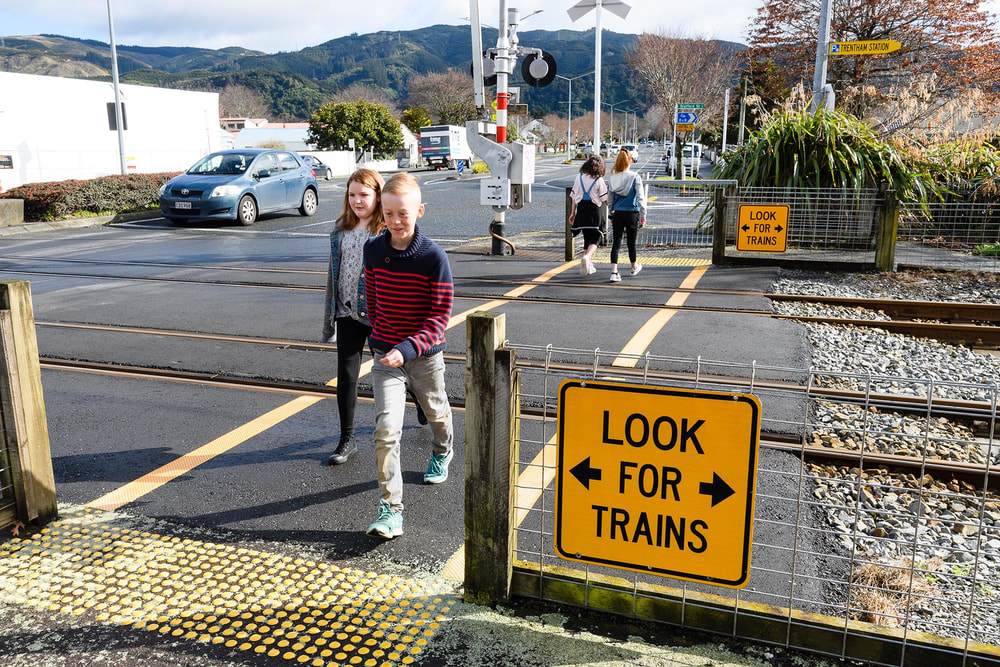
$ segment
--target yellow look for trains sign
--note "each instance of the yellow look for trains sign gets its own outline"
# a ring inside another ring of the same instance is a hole
[[[738,212],[738,221],[736,233],[736,250],[743,252],[761,252],[784,253],[787,248],[787,237],[789,213],[789,205],[758,205],[740,204]]]
[[[560,558],[742,589],[748,582],[760,421],[760,401],[752,395],[573,380],[560,384],[559,396],[555,547]]]

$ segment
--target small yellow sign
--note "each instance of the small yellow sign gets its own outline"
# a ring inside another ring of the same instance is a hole
[[[695,124],[689,123],[678,123],[676,126],[677,131],[693,131],[695,128]]]
[[[828,55],[868,55],[889,53],[901,49],[901,43],[893,40],[869,40],[867,41],[837,42],[831,42],[829,46]]]
[[[742,252],[764,252],[781,253],[786,252],[789,211],[789,205],[757,205],[741,204],[739,208],[736,235],[736,250]]]
[[[761,409],[759,400],[752,395],[566,379],[559,388],[555,547],[560,558],[741,589],[748,583]]]

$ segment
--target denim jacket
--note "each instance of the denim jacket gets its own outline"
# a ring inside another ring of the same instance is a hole
[[[335,228],[330,237],[330,248],[331,248],[326,286],[325,307],[322,340],[326,342],[336,342],[336,301],[338,293],[338,287],[341,253],[341,242],[344,232]],[[368,318],[365,289],[365,278],[363,269],[359,278],[358,291],[358,313],[363,323],[370,326]]]

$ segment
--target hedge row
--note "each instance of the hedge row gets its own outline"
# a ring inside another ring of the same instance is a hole
[[[115,213],[146,208],[158,201],[159,187],[179,172],[115,175],[86,180],[69,180],[26,184],[0,193],[0,197],[24,200],[24,221],[40,221],[71,217],[84,213],[98,214],[103,213]]]

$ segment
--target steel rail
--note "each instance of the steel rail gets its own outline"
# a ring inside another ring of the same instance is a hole
[[[157,380],[216,387],[325,398],[336,397],[336,387],[311,383],[268,380],[209,373],[119,365],[100,362],[84,362],[41,357],[40,366],[46,369],[99,374],[107,376]],[[800,456],[804,459],[818,459],[854,467],[863,462],[870,467],[884,467],[911,471],[918,470],[981,482],[987,475],[990,480],[1000,479],[1000,467],[941,459],[929,459],[802,444],[802,435],[761,433],[761,445]],[[552,418],[552,412],[526,406],[519,409],[521,417],[532,419]],[[455,411],[465,410],[465,401],[451,399],[449,403]],[[361,400],[373,400],[373,396],[368,392],[358,392]],[[549,370],[556,370],[561,365],[549,363]],[[462,360],[461,355],[450,355],[457,360]],[[756,387],[764,384],[757,380]],[[524,360],[518,360],[520,366]]]

